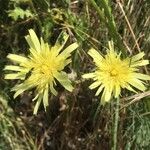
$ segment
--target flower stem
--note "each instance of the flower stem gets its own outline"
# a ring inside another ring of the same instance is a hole
[[[41,32],[42,24],[42,23],[37,12],[37,11],[34,6],[33,0],[30,0],[29,3],[31,8],[36,15],[36,18],[38,19],[36,19],[38,27],[39,27],[40,31]],[[41,33],[40,32],[40,34],[41,37]]]
[[[110,36],[112,37],[114,41],[117,45],[120,51],[122,51],[123,55],[126,56],[126,52],[124,47],[123,44],[122,40],[117,30],[116,24],[112,13],[111,14],[111,9],[109,5],[106,1],[107,0],[101,0],[101,4],[104,10],[103,12],[97,4],[96,4],[95,0],[89,0],[90,2],[96,10],[99,16],[99,19],[102,20],[102,21],[107,27],[109,31]]]
[[[99,115],[101,104],[99,103],[95,113],[94,116],[94,120],[93,118],[94,122],[93,120],[94,124],[97,118],[98,113]]]
[[[121,99],[117,98],[115,112],[115,116],[114,125],[113,138],[113,145],[112,150],[117,150],[117,137],[118,129],[119,115],[119,100]]]
[[[98,6],[94,0],[90,0],[91,3],[96,10],[98,14],[100,19],[106,24],[107,24],[103,11],[100,10]]]

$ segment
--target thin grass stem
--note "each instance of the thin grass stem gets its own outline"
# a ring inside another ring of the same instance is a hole
[[[124,46],[124,45],[120,36],[117,30],[116,24],[112,13],[111,14],[111,10],[109,5],[108,2],[107,4],[105,0],[101,0],[102,5],[104,10],[104,13],[96,3],[95,0],[90,0],[90,2],[92,5],[96,10],[99,16],[99,18],[107,27],[110,35],[113,39],[114,41],[117,45],[120,51],[122,51],[123,56],[126,56],[126,52]]]

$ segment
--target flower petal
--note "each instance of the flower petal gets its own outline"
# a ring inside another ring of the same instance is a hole
[[[30,47],[34,49],[38,52],[40,52],[41,48],[40,50],[41,46],[39,40],[33,29],[30,29],[29,32],[30,35],[28,35],[25,37]]]
[[[96,96],[98,96],[103,89],[104,87],[104,85],[101,85],[98,89],[95,95]]]
[[[34,113],[36,116],[37,113],[42,100],[43,95],[41,94],[38,98],[38,99],[35,106],[34,107],[33,115]]]
[[[31,86],[33,85],[30,85],[26,83],[21,83],[23,84],[16,85],[13,89],[12,87],[12,91],[16,91],[15,95],[14,93],[14,98],[15,98],[21,94],[25,91],[33,87]]]
[[[78,44],[76,43],[72,43],[74,44],[69,45],[64,51],[60,53],[59,57],[63,57],[66,58],[70,57],[70,53],[75,50],[78,46]]]
[[[73,88],[74,89],[72,85],[71,86],[71,82],[68,78],[67,74],[65,72],[61,71],[61,73],[54,74],[54,76],[61,84],[64,88],[71,92],[72,92]]]
[[[142,57],[143,59],[144,54],[145,56],[144,52],[140,52],[140,53],[132,57],[131,56],[131,61],[134,62],[135,62],[141,59]]]
[[[109,102],[111,98],[112,90],[113,89],[107,89],[105,86],[101,99],[101,104],[104,105],[106,103],[104,102]]]
[[[69,37],[69,35],[65,32],[61,32],[61,33],[57,39],[56,43],[55,44],[53,48],[52,46],[52,50],[55,50],[57,55],[56,56],[58,55],[66,43]],[[60,43],[60,39],[63,39],[63,43]]]
[[[135,73],[133,74],[135,77],[136,78],[144,80],[150,80],[150,76],[148,75],[143,74],[139,73]]]
[[[45,111],[46,111],[46,109],[49,103],[48,102],[48,94],[49,96],[48,91],[48,85],[46,85],[46,87],[44,91],[43,98],[43,103]]]
[[[23,80],[25,77],[25,75],[23,73],[21,76],[20,72],[16,73],[5,74],[4,79],[10,79],[8,80],[13,79],[19,79]]]
[[[25,57],[14,54],[9,54],[8,53],[7,58],[15,62],[19,63],[23,63],[29,60]]]
[[[25,68],[18,66],[10,65],[6,65],[8,66],[5,66],[4,70],[19,71],[23,71]]]
[[[92,89],[96,88],[96,87],[100,86],[101,82],[102,81],[96,81],[90,85],[89,88]]]
[[[115,98],[118,98],[121,92],[121,88],[119,84],[117,83],[113,86],[115,87],[114,90],[114,94]]]
[[[53,82],[51,82],[50,85],[50,90],[52,93],[53,94],[56,96],[58,94],[56,90],[55,90],[53,86]]]
[[[135,67],[148,65],[149,63],[149,61],[147,60],[140,60],[142,61],[133,62],[131,65],[131,67]]]
[[[100,66],[99,65],[101,62],[103,58],[100,54],[101,53],[99,53],[93,48],[91,48],[88,52],[88,53],[93,59],[96,64],[96,65]]]
[[[137,93],[139,92],[137,92],[128,84],[124,87],[130,91]]]
[[[141,83],[143,82],[138,79],[135,78],[131,80],[130,79],[129,83],[136,88],[142,91],[145,91],[146,89],[146,87]]]

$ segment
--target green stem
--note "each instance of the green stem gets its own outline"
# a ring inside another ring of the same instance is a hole
[[[94,121],[94,125],[97,118],[97,116],[100,111],[101,104],[99,103],[95,113],[94,116],[93,121],[94,119],[93,123]]]
[[[30,5],[30,6],[32,10],[36,15],[37,20],[36,18],[38,26],[41,32],[42,24],[42,23],[37,12],[35,8],[32,0],[29,1]],[[41,33],[40,34],[41,36]]]
[[[112,150],[117,150],[117,137],[118,129],[119,115],[119,100],[121,99],[117,98],[115,112],[115,116],[114,125],[113,138],[113,145]]]
[[[116,25],[114,19],[113,15],[112,15],[110,7],[108,3],[107,4],[105,0],[101,0],[101,3],[104,10],[105,14],[103,12],[95,2],[95,0],[90,0],[90,2],[96,10],[99,16],[99,19],[103,21],[101,22],[104,22],[108,29],[111,37],[112,37],[114,41],[117,45],[120,51],[122,51],[123,55],[126,56],[126,54],[124,46],[121,37],[120,39],[120,35],[118,33]]]
[[[94,0],[90,0],[90,2],[96,10],[99,16],[100,20],[101,20],[106,24],[107,24],[103,11],[100,10],[98,6],[95,2]]]

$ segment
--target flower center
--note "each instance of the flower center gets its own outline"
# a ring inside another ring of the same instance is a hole
[[[41,72],[44,74],[50,74],[51,70],[50,70],[49,66],[45,65],[42,65],[41,68]]]
[[[112,69],[110,72],[110,76],[115,77],[113,76],[117,76],[118,73],[116,69]]]

